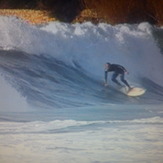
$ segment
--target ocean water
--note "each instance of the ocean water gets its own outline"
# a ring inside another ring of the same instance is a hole
[[[125,162],[161,163],[163,159],[163,48],[163,29],[144,23],[132,25],[128,24],[122,24],[114,26],[102,23],[95,26],[89,22],[81,24],[70,24],[54,22],[39,26],[34,26],[14,17],[0,17],[0,123],[0,163],[25,163],[29,162],[42,163],[104,163]],[[109,75],[109,87],[103,87],[104,75],[104,64],[107,62],[114,63],[123,65],[130,73],[125,77],[131,85],[146,88],[146,93],[139,97],[129,97],[119,92],[114,84],[110,81],[111,73]]]

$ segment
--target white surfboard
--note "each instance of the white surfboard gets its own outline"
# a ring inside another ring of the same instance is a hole
[[[120,91],[128,96],[133,96],[134,97],[143,95],[146,91],[145,89],[137,87],[134,87],[130,90],[129,90],[125,87],[124,87],[120,89]]]

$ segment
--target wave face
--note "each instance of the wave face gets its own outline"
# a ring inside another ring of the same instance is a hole
[[[163,98],[163,65],[160,47],[154,38],[158,32],[162,33],[162,29],[157,30],[148,24],[144,23],[137,25],[121,25],[113,26],[105,24],[94,25],[90,23],[78,24],[69,24],[53,22],[43,26],[32,26],[20,20],[13,17],[0,17],[0,29],[5,29],[0,31],[1,40],[0,41],[0,66],[1,74],[0,79],[1,83],[1,101],[2,111],[27,111],[35,108],[44,109],[59,109],[83,107],[107,105],[112,104],[131,104],[135,105],[142,104],[162,104]],[[110,88],[105,88],[102,86],[104,75],[103,65],[107,62],[116,63],[123,65],[131,73],[127,78],[132,85],[144,87],[148,91],[145,95],[138,98],[129,98],[117,91],[113,83],[109,80]]]

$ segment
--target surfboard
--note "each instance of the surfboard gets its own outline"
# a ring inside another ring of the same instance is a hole
[[[146,91],[145,89],[138,87],[133,87],[133,88],[129,90],[125,87],[122,87],[120,90],[121,92],[128,96],[130,96],[134,97],[143,95]]]

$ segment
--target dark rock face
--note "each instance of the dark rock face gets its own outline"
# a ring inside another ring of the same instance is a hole
[[[100,16],[102,16],[108,23],[109,21],[113,24],[122,23],[138,23],[146,21],[152,24],[156,24],[160,25],[163,24],[163,1],[161,0],[117,0],[119,1],[111,0],[84,0],[85,4],[88,8],[92,8],[96,10]]]

